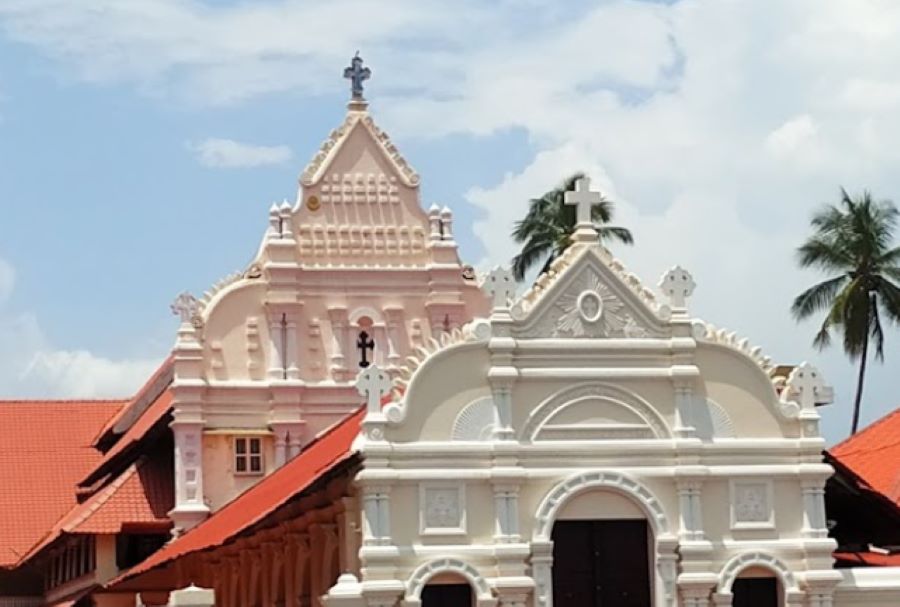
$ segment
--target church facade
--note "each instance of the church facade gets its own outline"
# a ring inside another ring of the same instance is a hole
[[[172,355],[135,398],[92,408],[96,418],[80,432],[98,453],[70,476],[72,503],[61,501],[58,523],[9,549],[23,554],[3,561],[0,583],[29,584],[27,593],[0,588],[0,607],[178,605],[329,607],[647,607],[808,607],[900,605],[900,567],[836,568],[822,493],[834,469],[823,462],[818,407],[832,402],[832,391],[813,365],[778,367],[745,340],[690,315],[689,300],[696,286],[690,272],[675,266],[651,290],[600,244],[589,214],[597,197],[586,178],[566,197],[579,218],[572,244],[522,296],[503,267],[479,276],[459,260],[450,209],[420,206],[419,177],[370,115],[361,88],[369,73],[357,56],[345,74],[354,83],[346,117],[303,172],[296,202],[271,206],[265,236],[252,263],[197,298],[185,293],[172,305],[181,322]]]

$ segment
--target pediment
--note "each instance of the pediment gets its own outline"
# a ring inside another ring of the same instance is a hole
[[[356,172],[386,174],[409,187],[417,187],[419,183],[419,175],[402,155],[386,133],[377,126],[371,116],[366,111],[350,111],[342,125],[335,129],[323,143],[320,149],[304,170],[301,177],[301,182],[306,188],[318,184],[326,175],[336,171],[345,173],[350,167]]]
[[[604,260],[608,252],[597,245],[580,248],[556,275],[550,278],[537,298],[531,292],[513,307],[513,314],[517,322],[513,332],[516,337],[531,338],[624,338],[669,337],[669,330],[662,309],[651,307],[647,300],[651,297],[633,275],[627,275],[621,265],[610,257]]]

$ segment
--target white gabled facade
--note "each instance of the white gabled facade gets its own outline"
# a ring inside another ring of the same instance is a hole
[[[776,577],[781,606],[831,606],[837,584],[848,584],[832,566],[833,541],[827,535],[822,489],[832,469],[822,463],[817,406],[831,401],[831,392],[813,367],[801,364],[788,377],[772,378],[770,362],[743,341],[691,317],[685,304],[694,287],[689,273],[675,267],[660,282],[669,304],[663,304],[600,245],[592,228],[580,225],[574,243],[528,293],[508,304],[513,288],[508,272],[494,270],[485,282],[495,304],[489,319],[477,320],[434,344],[400,374],[390,405],[379,405],[388,387],[373,376],[377,369],[359,378],[360,391],[369,394],[369,410],[358,445],[366,460],[358,479],[363,522],[360,579],[344,576],[327,602],[331,605],[418,605],[429,580],[458,580],[470,584],[477,606],[549,607],[553,604],[554,524],[562,520],[646,520],[651,540],[648,552],[652,603],[655,607],[730,605],[735,580],[748,576]]]

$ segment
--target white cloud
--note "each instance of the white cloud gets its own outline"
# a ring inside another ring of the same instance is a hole
[[[1,258],[0,259],[0,305],[7,301],[13,290],[15,283],[15,271],[12,265]]]
[[[12,291],[14,272],[11,264],[0,258],[0,398],[85,398],[128,397],[145,381],[161,361],[162,357],[116,360],[96,355],[84,350],[71,351],[54,347],[42,330],[36,317],[30,313],[13,311],[4,305],[4,295],[8,296]]]
[[[213,168],[243,168],[282,164],[292,159],[292,151],[287,145],[265,146],[243,143],[229,139],[215,138],[209,138],[197,143],[187,143],[188,148],[196,153],[198,160],[202,165]]]
[[[824,357],[808,348],[812,325],[796,326],[787,311],[792,297],[818,277],[795,268],[792,249],[806,236],[811,209],[834,199],[839,185],[899,198],[900,80],[900,6],[892,0],[761,0],[753,2],[686,0],[672,4],[616,0],[563,11],[557,2],[534,0],[524,11],[515,3],[450,2],[398,0],[388,12],[358,0],[293,3],[271,1],[215,7],[192,0],[102,0],[90,4],[55,0],[7,0],[0,5],[0,26],[7,36],[36,47],[85,79],[132,82],[150,94],[171,95],[198,103],[233,103],[276,92],[315,94],[344,86],[336,74],[357,47],[376,72],[370,87],[380,122],[402,137],[437,137],[450,133],[488,134],[514,127],[525,129],[537,153],[527,167],[492,183],[472,184],[467,198],[484,213],[473,229],[485,242],[488,263],[506,262],[515,247],[495,235],[522,214],[528,198],[549,189],[572,170],[586,169],[618,204],[618,221],[635,231],[637,246],[615,250],[650,285],[668,265],[683,263],[698,277],[694,309],[713,322],[739,330],[781,360],[822,360],[845,404],[853,394],[853,371],[836,349]],[[896,391],[889,390],[886,368],[875,365],[872,375],[870,416],[896,404]],[[900,352],[896,342],[887,359],[895,364]]]

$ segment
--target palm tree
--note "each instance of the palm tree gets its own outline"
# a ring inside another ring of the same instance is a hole
[[[803,292],[793,301],[792,312],[797,320],[806,318],[818,311],[826,311],[825,318],[813,342],[820,350],[830,344],[832,330],[842,331],[844,351],[852,360],[860,359],[852,423],[852,434],[857,432],[870,340],[874,342],[877,359],[882,362],[884,338],[882,315],[894,322],[900,321],[900,287],[895,281],[900,281],[900,247],[892,245],[900,213],[891,201],[874,201],[868,191],[853,199],[842,187],[840,205],[828,205],[816,213],[810,221],[815,233],[798,249],[799,264],[804,268],[814,267],[834,275]]]
[[[529,269],[539,263],[543,262],[542,272],[546,271],[550,265],[571,243],[571,236],[575,230],[576,220],[576,207],[564,204],[564,194],[568,191],[574,191],[576,182],[583,177],[584,173],[578,172],[568,177],[556,188],[547,192],[538,198],[531,199],[528,212],[523,220],[516,222],[512,235],[515,241],[523,245],[521,251],[512,259],[512,270],[516,281],[522,281]],[[616,240],[630,245],[633,241],[632,233],[626,228],[605,225],[612,219],[614,203],[605,199],[592,208],[592,217],[601,240]]]

